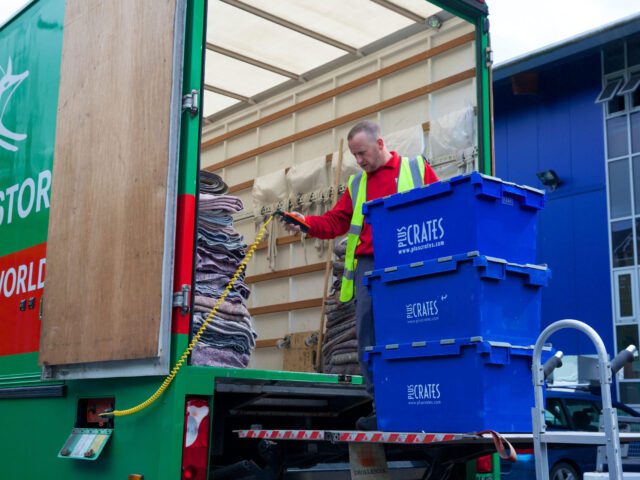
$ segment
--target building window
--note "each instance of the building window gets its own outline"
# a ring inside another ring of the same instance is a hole
[[[640,66],[640,34],[636,34],[627,40],[627,53],[628,63],[627,61],[629,67]]]
[[[631,141],[631,150],[633,154],[640,153],[640,112],[635,112],[630,117]]]
[[[621,96],[629,93],[633,93],[637,89],[640,84],[640,73],[633,73],[630,77],[618,91],[617,95]]]
[[[603,50],[603,66],[605,75],[625,69],[625,60],[624,41],[616,41],[606,46]]]
[[[634,305],[636,302],[634,293],[634,289],[637,282],[635,280],[634,270],[629,270],[625,271],[620,271],[615,273],[615,282],[614,287],[616,300],[617,316],[617,323],[633,321],[635,309]]]
[[[607,142],[607,155],[609,159],[616,158],[627,155],[628,153],[628,127],[627,129],[628,119],[624,116],[617,116],[607,120],[606,124]]]
[[[632,216],[631,194],[629,178],[629,162],[627,158],[610,162],[608,166],[609,173],[610,195],[610,218],[615,219]]]
[[[632,219],[614,222],[611,223],[612,264],[614,268],[631,266],[634,264],[633,229]]]
[[[640,156],[635,156],[633,159],[633,178],[632,180],[634,188],[634,211],[640,212]]]
[[[622,85],[622,78],[615,78],[607,81],[599,95],[596,100],[597,103],[607,102],[611,100],[616,94],[619,90]]]
[[[596,101],[603,106],[608,202],[609,229],[611,252],[613,309],[615,344],[618,351],[631,344],[638,345],[640,334],[640,287],[639,283],[640,275],[640,34],[626,41],[614,42],[602,49],[602,89]],[[618,383],[619,394],[622,401],[634,405],[640,405],[640,358],[625,366]]]

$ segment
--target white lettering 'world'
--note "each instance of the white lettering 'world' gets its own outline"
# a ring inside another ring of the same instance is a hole
[[[44,288],[44,279],[46,259],[42,258],[37,262],[31,262],[27,264],[22,264],[15,267],[10,267],[4,270],[0,270],[0,296],[7,298],[38,290]]]
[[[0,226],[4,224],[9,225],[18,218],[23,219],[27,218],[30,214],[39,212],[44,209],[48,209],[50,204],[51,170],[44,170],[38,174],[37,179],[31,178],[27,178],[21,183],[12,185],[3,190],[0,190]]]

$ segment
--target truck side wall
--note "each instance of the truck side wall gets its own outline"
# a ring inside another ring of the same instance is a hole
[[[45,0],[33,4],[3,28],[0,46],[0,66],[3,70],[4,79],[10,86],[1,92],[2,114],[0,121],[4,128],[21,136],[14,140],[5,134],[1,135],[0,156],[0,381],[7,376],[39,375],[37,359],[40,331],[39,313],[44,282],[47,229],[49,213],[57,102],[64,8],[64,3]]]

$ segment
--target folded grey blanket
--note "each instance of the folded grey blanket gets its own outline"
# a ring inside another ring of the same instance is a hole
[[[250,315],[245,316],[237,315],[230,315],[220,311],[215,312],[215,316],[225,321],[234,322],[252,322]],[[193,308],[194,313],[201,313],[206,318],[209,314],[211,312],[212,308],[200,305],[194,305]]]
[[[355,326],[341,333],[334,338],[324,344],[322,348],[324,352],[330,352],[332,348],[339,344],[348,340],[356,339],[356,331]]]
[[[359,364],[355,363],[356,364],[332,365],[328,366],[328,369],[325,370],[325,373],[333,374],[340,375],[338,374],[347,375],[360,375],[360,369]]]
[[[191,357],[191,365],[202,366],[227,367],[238,368],[246,368],[249,363],[249,355],[245,354],[239,353],[231,349],[210,347],[197,343],[194,347]]]
[[[340,365],[352,363],[358,363],[358,352],[350,352],[352,353],[334,354],[331,359],[331,364],[336,365]]]
[[[219,175],[213,173],[206,170],[200,170],[199,175],[199,187],[201,192],[209,194],[218,195],[225,194],[228,190],[228,186],[222,179]]]
[[[357,350],[357,346],[355,347],[349,347],[345,345],[349,342],[345,342],[342,344],[336,345],[334,349],[333,349],[331,353],[330,358],[332,358],[339,355],[355,353],[357,355],[358,351]]]
[[[225,301],[219,307],[218,311],[225,314],[237,316],[242,317],[250,317],[249,312],[244,304],[236,304]],[[217,299],[212,298],[198,295],[196,294],[194,304],[207,307],[210,309],[216,304]]]
[[[357,351],[358,345],[357,339],[352,339],[350,340],[346,340],[339,344],[335,345],[333,350],[334,354],[343,353],[353,351]]]
[[[244,209],[243,201],[238,197],[227,195],[212,195],[205,193],[201,193],[199,197],[199,210],[222,210],[229,212],[236,213]]]
[[[356,322],[355,317],[349,321],[347,321],[337,324],[331,328],[327,330],[326,335],[325,333],[325,338],[327,338],[327,342],[331,341],[334,338],[338,336],[343,332],[349,329],[354,328],[355,330]]]
[[[207,329],[214,331],[222,335],[242,335],[247,337],[252,347],[255,346],[255,338],[257,338],[257,334],[255,331],[252,320],[249,318],[242,318],[237,321],[229,321],[214,315],[207,325]],[[209,318],[209,314],[199,313],[194,313],[193,324],[193,332],[197,331],[203,323],[205,319]]]
[[[337,257],[344,257],[346,254],[347,242],[346,237],[335,244],[333,251],[334,253]]]

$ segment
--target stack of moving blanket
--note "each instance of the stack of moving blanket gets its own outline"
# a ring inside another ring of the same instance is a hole
[[[323,372],[335,374],[360,375],[357,347],[355,311],[355,300],[344,303],[339,300],[342,274],[344,270],[344,260],[346,249],[346,238],[334,246],[334,253],[337,258],[333,263],[333,274],[335,278],[330,295],[326,302],[326,330],[322,348]]]
[[[200,170],[199,183],[200,193],[205,193],[215,195],[219,195],[227,193],[228,187],[219,175],[209,172],[205,170]]]
[[[240,198],[221,194],[227,191],[227,186],[217,175],[202,171],[201,174],[198,219],[195,297],[192,335],[199,330],[225,289],[244,257],[246,246],[241,235],[234,229],[232,215],[244,209]],[[251,317],[245,305],[250,292],[244,281],[244,272],[229,292],[226,298],[210,321],[192,352],[191,365],[201,365],[243,368],[248,365],[251,352],[255,347],[256,334]]]

